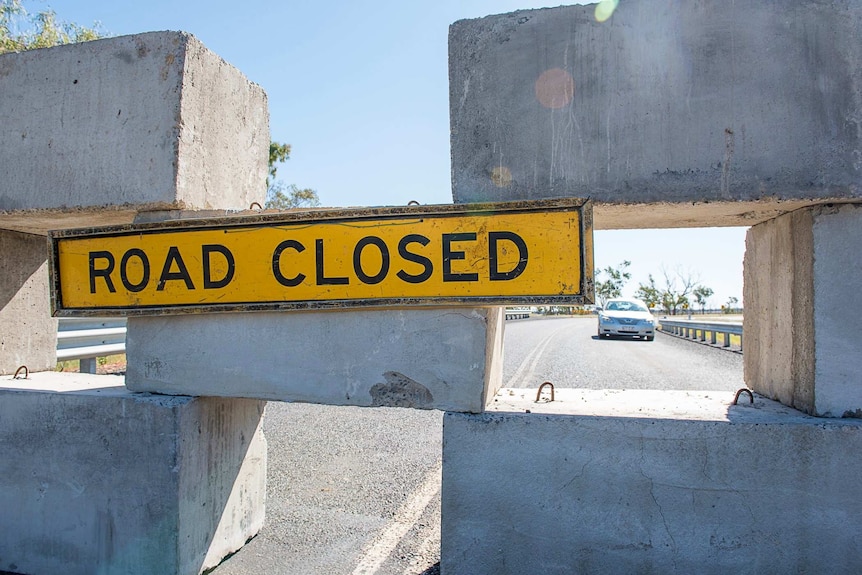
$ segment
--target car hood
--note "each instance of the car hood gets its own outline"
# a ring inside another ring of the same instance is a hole
[[[649,320],[653,319],[653,315],[649,312],[631,311],[603,310],[600,314],[607,317],[618,318],[629,318],[643,320]]]

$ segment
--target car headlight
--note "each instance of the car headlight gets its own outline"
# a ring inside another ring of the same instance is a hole
[[[599,315],[599,319],[600,323],[614,323],[614,319],[611,317],[607,316]]]

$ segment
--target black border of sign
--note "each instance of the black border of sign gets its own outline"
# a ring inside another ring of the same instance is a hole
[[[56,317],[96,317],[187,314],[191,313],[304,310],[315,311],[372,308],[436,307],[516,305],[581,305],[594,303],[594,282],[592,233],[593,229],[592,204],[588,198],[557,198],[540,200],[485,203],[396,206],[251,213],[247,212],[204,219],[190,218],[99,227],[56,230],[48,231],[51,314]],[[397,219],[412,216],[451,217],[499,213],[532,213],[550,211],[580,211],[580,276],[579,295],[497,296],[413,298],[394,298],[280,302],[265,302],[214,304],[189,304],[125,307],[69,308],[62,306],[58,248],[60,239],[105,236],[115,237],[176,231],[189,231],[231,227],[262,227],[278,224],[321,223]]]

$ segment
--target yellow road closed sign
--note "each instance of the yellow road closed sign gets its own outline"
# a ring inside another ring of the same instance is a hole
[[[583,200],[565,199],[533,202],[401,207],[263,214],[50,232],[54,315],[116,315],[161,314],[211,310],[312,309],[369,306],[435,305],[576,304],[593,302],[592,229],[591,204]]]

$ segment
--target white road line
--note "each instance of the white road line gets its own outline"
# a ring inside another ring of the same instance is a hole
[[[431,565],[419,562],[430,557],[439,557],[441,541],[441,533],[439,528],[430,528],[430,533],[416,549],[417,561],[412,565],[406,567],[402,575],[414,575],[426,571]]]
[[[374,575],[383,564],[401,540],[414,525],[435,495],[440,491],[442,474],[442,462],[438,462],[436,466],[428,473],[422,483],[399,510],[393,519],[381,533],[370,547],[366,549],[352,575]]]
[[[527,383],[533,376],[539,360],[552,339],[561,331],[566,328],[564,327],[554,331],[543,339],[539,344],[535,346],[519,366],[517,370],[504,386],[507,388],[529,387]],[[529,365],[529,370],[522,378],[522,374]],[[538,387],[540,382],[536,382],[534,387]]]

